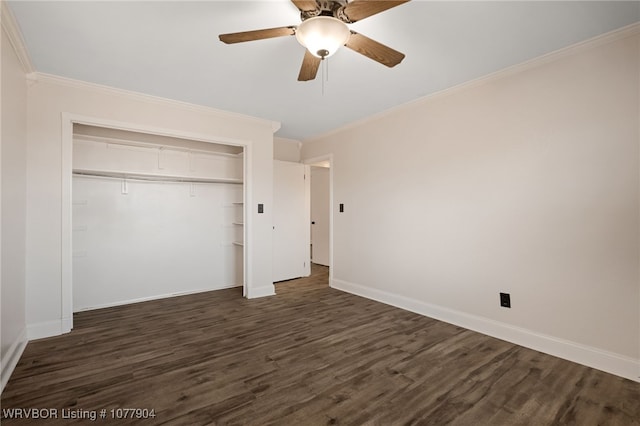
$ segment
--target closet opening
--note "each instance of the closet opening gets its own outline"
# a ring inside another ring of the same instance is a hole
[[[245,146],[233,145],[84,124],[72,123],[71,196],[71,276],[73,287],[71,300],[73,312],[100,308],[186,294],[243,286],[242,295],[246,295],[245,258]]]

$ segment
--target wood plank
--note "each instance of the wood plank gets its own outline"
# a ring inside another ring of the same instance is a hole
[[[412,424],[416,423],[469,425],[640,424],[640,384],[422,316],[328,288],[328,268],[315,266],[311,277],[279,283],[274,298],[243,300],[240,289],[230,289],[78,313],[72,333],[29,343],[1,398],[2,408],[81,408],[87,410],[126,408],[154,408],[158,416],[148,424]],[[29,424],[33,421],[1,420],[7,424]],[[46,424],[71,424],[68,419],[57,419]],[[131,419],[118,424],[136,424]]]

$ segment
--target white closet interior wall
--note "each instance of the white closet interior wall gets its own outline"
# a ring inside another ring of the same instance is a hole
[[[165,137],[79,127],[74,130],[73,166],[73,294],[74,312],[183,294],[220,289],[243,285],[243,169],[242,148],[195,141],[183,141]]]

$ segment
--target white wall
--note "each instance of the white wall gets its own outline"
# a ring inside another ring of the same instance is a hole
[[[1,300],[0,363],[2,368],[0,390],[4,388],[26,344],[25,287],[26,193],[26,108],[27,91],[25,73],[13,47],[4,31],[6,16],[2,16],[2,27],[0,31],[1,45],[1,110],[0,168],[1,174],[1,224],[0,229],[1,251]]]
[[[639,125],[640,26],[626,30],[397,109],[303,144],[303,159],[333,153],[334,193],[334,260],[332,285],[637,380],[640,375],[639,194]],[[512,309],[500,308],[498,292],[511,293]],[[345,213],[337,213],[339,203],[345,203]]]
[[[242,286],[242,263],[236,263],[236,257],[242,257],[242,251],[232,244],[236,239],[234,200],[242,200],[242,186],[216,183],[162,183],[128,180],[126,194],[122,194],[122,181],[117,179],[105,179],[86,177],[74,177],[73,187],[73,312],[184,294]]]
[[[284,138],[275,137],[274,140],[274,160],[286,161],[291,162],[300,162],[301,148],[301,142],[295,140]]]
[[[62,288],[63,262],[63,244],[69,237],[62,234],[63,193],[70,193],[70,187],[62,187],[64,155],[68,141],[62,137],[69,125],[63,123],[66,117],[86,117],[103,122],[122,124],[124,129],[142,131],[199,140],[208,140],[223,143],[247,143],[247,151],[247,234],[249,238],[247,249],[247,289],[249,298],[274,294],[271,276],[272,208],[273,132],[277,126],[271,122],[167,100],[35,73],[28,91],[27,202],[27,318],[29,338],[37,338],[64,332],[70,319],[62,306],[67,301]],[[257,214],[257,203],[265,204],[265,214]]]
[[[330,266],[330,251],[329,247],[330,219],[330,169],[325,167],[317,167],[313,166],[310,168],[311,214],[311,221],[314,222],[311,226],[312,258],[311,262],[322,265]]]

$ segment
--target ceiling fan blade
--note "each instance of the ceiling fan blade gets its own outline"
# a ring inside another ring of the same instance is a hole
[[[386,1],[382,0],[353,0],[346,5],[344,9],[344,13],[348,18],[351,23],[361,20],[376,14],[400,5],[406,3],[411,0]]]
[[[288,27],[282,27],[249,31],[225,34],[218,35],[221,42],[228,44],[251,41],[271,38],[284,36],[295,35],[295,26],[290,26]]]
[[[398,64],[404,59],[405,55],[402,53],[388,47],[361,34],[351,31],[351,35],[345,46],[369,58],[389,67],[392,67]]]
[[[321,59],[313,55],[305,48],[305,54],[299,74],[298,81],[307,81],[315,79],[318,70],[321,62]]]
[[[302,12],[307,11],[313,11],[317,10],[317,4],[315,0],[291,0],[294,5]]]

